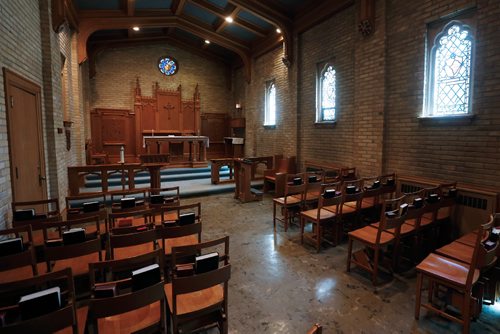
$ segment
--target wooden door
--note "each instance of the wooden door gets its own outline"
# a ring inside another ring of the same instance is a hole
[[[12,192],[13,202],[30,201],[46,199],[47,197],[43,135],[41,113],[41,91],[39,86],[4,68],[8,131]]]

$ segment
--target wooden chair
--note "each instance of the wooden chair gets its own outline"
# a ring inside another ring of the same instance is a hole
[[[42,232],[44,223],[50,222],[61,221],[61,217],[58,198],[53,198],[53,199],[19,202],[12,202],[12,209],[14,214],[12,223],[13,227],[19,227],[27,225],[31,225],[33,234],[33,242],[35,246],[42,245],[44,241],[44,238]],[[24,209],[32,209],[35,211],[35,215],[31,219],[21,220],[16,218],[15,211]]]
[[[157,188],[149,188],[147,196],[147,202],[149,206],[153,211],[156,216],[160,212],[162,207],[174,207],[180,205],[180,189],[177,185],[173,187]],[[163,196],[163,203],[152,203],[151,198],[152,195],[159,195]]]
[[[9,229],[0,230],[0,238],[13,236],[17,238],[23,236],[23,250],[22,252],[9,255],[4,255],[0,256],[0,283],[3,283],[27,278],[38,275],[38,271],[31,227],[31,225],[25,225],[25,226]]]
[[[295,156],[290,157],[286,158],[276,156],[274,160],[274,168],[264,170],[264,184],[263,189],[264,193],[269,192],[274,186],[274,197],[280,197],[284,196],[286,180],[286,174],[296,174],[296,160]]]
[[[343,231],[349,231],[353,229],[357,226],[360,220],[361,216],[362,201],[364,196],[363,181],[362,179],[343,181],[342,185],[343,201],[340,209],[339,218],[339,223]],[[354,187],[354,192],[350,193],[348,191],[348,187]]]
[[[111,211],[114,213],[139,210],[148,208],[146,201],[147,197],[147,194],[149,190],[148,188],[142,188],[140,189],[136,189],[122,190],[109,192],[110,196],[111,204]],[[133,208],[121,209],[121,199],[127,197],[136,198],[136,204]]]
[[[125,227],[112,229],[109,236],[109,241],[108,258],[115,260],[124,259],[140,254],[143,254],[154,251],[157,247],[156,241],[158,238],[158,233],[153,224],[145,224],[147,225]]]
[[[494,220],[492,215],[486,224],[482,225],[480,233],[476,233],[476,240],[474,248],[472,260],[470,264],[463,263],[449,258],[432,253],[426,258],[416,267],[418,275],[416,293],[415,317],[418,321],[420,314],[420,308],[423,307],[444,317],[449,320],[457,322],[463,325],[463,333],[469,333],[470,329],[471,316],[474,314],[473,310],[475,302],[472,296],[472,289],[479,279],[480,273],[478,265],[481,261],[479,256],[482,251],[485,257],[489,257],[493,250],[486,250],[481,242],[483,235],[491,230]],[[455,291],[460,297],[460,307],[461,315],[457,316],[449,313],[444,309],[439,308],[433,304],[434,290],[437,285],[444,286]],[[428,303],[421,303],[421,295],[422,285],[426,277],[429,281]]]
[[[327,183],[323,180],[325,179],[325,175],[324,171],[318,170],[320,171],[310,171],[305,173],[307,181],[306,187],[306,191],[304,201],[304,206],[307,208],[313,208],[317,207],[318,203],[318,199],[321,193],[322,184]]]
[[[109,228],[110,231],[115,228],[120,227],[124,220],[128,220],[129,224],[127,225],[132,225],[136,226],[145,225],[149,224],[153,222],[153,218],[151,210],[147,208],[142,207],[140,208],[135,208],[135,210],[129,209],[131,210],[126,210],[119,212],[113,212],[108,214],[108,218]]]
[[[295,216],[302,208],[304,204],[305,194],[307,182],[305,178],[306,173],[301,173],[297,174],[287,174],[287,181],[285,185],[285,192],[283,197],[273,198],[273,220],[274,232],[276,232],[276,222],[280,221],[284,223],[285,232],[287,232],[289,223],[292,221]],[[277,207],[280,207],[282,212],[283,218],[278,218],[276,214]],[[301,183],[296,185],[293,182],[294,179],[301,179]]]
[[[188,213],[192,212],[195,213],[195,222],[201,222],[201,203],[199,202],[197,203],[189,204],[185,205],[171,206],[163,206],[160,211],[161,223],[168,221],[177,221],[180,215],[184,213]]]
[[[96,333],[100,332],[107,333],[154,332],[166,332],[164,282],[163,267],[163,253],[160,249],[152,252],[120,260],[113,260],[94,263],[89,264],[90,280],[93,292],[92,297],[89,301],[88,321],[91,332]],[[158,264],[160,268],[160,281],[151,285],[138,290],[132,290],[131,271],[139,269],[152,264]],[[116,293],[111,293],[112,296],[100,297],[95,291],[107,286],[114,289]]]
[[[91,140],[87,140],[85,145],[86,149],[86,161],[88,165],[107,164],[111,163],[110,162],[108,153],[104,152],[100,152],[96,150],[95,146],[92,142]]]
[[[336,225],[336,221],[342,201],[342,194],[338,190],[340,184],[340,183],[326,184],[322,184],[320,190],[318,197],[318,205],[316,209],[312,209],[300,212],[301,232],[301,241],[302,245],[305,238],[315,243],[317,252],[321,251],[320,250],[324,235],[324,231],[328,224],[331,229],[333,238],[333,246],[337,245],[339,241],[338,229]],[[303,233],[307,222],[312,222],[312,234],[307,234]]]
[[[381,213],[380,222],[377,229],[368,226],[352,231],[348,233],[348,245],[347,272],[350,272],[351,262],[371,273],[373,285],[377,285],[377,280],[380,262],[383,248],[391,244],[397,245],[402,224],[406,218],[407,211],[402,205],[404,200],[404,196],[394,199],[385,200],[385,204],[382,208]],[[373,260],[371,261],[365,250],[362,250],[352,253],[353,241],[361,242],[367,248],[373,250]],[[396,258],[393,253],[393,260],[390,269],[392,271],[395,265]]]
[[[18,302],[20,297],[40,290],[46,289],[50,287],[59,286],[61,290],[61,308],[51,312],[26,320],[18,320],[0,327],[0,332],[5,334],[30,333],[53,333],[60,330],[71,328],[73,334],[82,333],[86,318],[86,309],[82,312],[78,312],[79,317],[77,317],[77,311],[75,305],[75,297],[72,273],[70,267],[63,270],[45,274],[28,279],[2,284],[0,284],[0,294],[2,297],[0,301],[0,308],[7,310],[7,314],[11,313],[15,314],[19,312],[19,307]]]
[[[314,325],[308,330],[307,334],[322,334],[322,326],[320,324],[316,324]]]
[[[47,224],[45,228],[56,228],[60,230],[64,229],[68,230],[72,228],[79,227],[85,228],[86,236],[86,241],[67,245],[63,244],[62,239],[59,239],[60,243],[51,247],[48,238],[45,242],[44,249],[44,255],[47,266],[47,272],[55,271],[69,267],[72,268],[74,276],[84,276],[88,275],[88,264],[94,262],[102,260],[102,247],[99,215],[91,217],[87,217],[76,220],[57,222]],[[87,231],[89,226],[92,226],[91,231]],[[58,238],[62,238],[61,234]]]
[[[212,326],[216,325],[221,333],[228,333],[228,282],[230,277],[231,267],[229,263],[229,237],[227,236],[222,238],[189,246],[175,247],[172,250],[172,267],[176,269],[178,258],[184,258],[186,254],[199,254],[215,247],[224,249],[219,250],[219,268],[204,273],[191,275],[183,277],[178,277],[175,272],[172,278],[172,282],[165,285],[165,293],[168,302],[170,318],[172,319],[173,333],[188,333]]]
[[[98,216],[100,221],[100,232],[108,232],[108,222],[107,224],[108,213],[106,207],[106,192],[95,192],[93,193],[83,193],[78,195],[66,197],[66,205],[67,211],[66,218],[68,221],[81,219],[89,217]],[[84,205],[87,202],[98,202],[98,211],[85,212]]]

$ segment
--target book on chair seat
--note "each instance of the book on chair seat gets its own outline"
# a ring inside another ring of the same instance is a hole
[[[413,206],[417,209],[422,207],[423,205],[423,199],[419,197],[413,200]]]
[[[163,227],[168,227],[166,228],[173,227],[177,226],[177,222],[172,220],[166,220],[168,221],[163,221],[162,223]]]
[[[184,213],[179,215],[179,225],[182,226],[191,224],[195,223],[196,216],[194,212],[190,212],[188,213]]]
[[[351,185],[350,185],[346,187],[346,193],[349,194],[355,194],[357,192],[357,188],[355,186]]]
[[[323,198],[327,199],[329,198],[333,198],[337,196],[341,195],[341,192],[337,191],[334,189],[326,189],[323,194],[322,193]]]
[[[68,245],[72,244],[81,243],[86,241],[86,237],[85,230],[84,228],[73,228],[69,230],[64,232],[63,231],[62,237],[64,245]]]
[[[218,269],[219,263],[219,255],[217,252],[214,252],[199,256],[198,255],[195,259],[195,270],[196,274],[200,274],[208,272],[213,270]]]
[[[24,320],[34,318],[58,310],[61,306],[60,291],[60,287],[54,287],[23,296],[20,298],[19,305],[21,317]]]
[[[164,203],[173,203],[175,201],[175,197],[165,197],[164,199]]]
[[[427,202],[430,203],[435,203],[439,202],[440,199],[439,198],[438,194],[434,193],[435,194],[430,194],[427,199]]]
[[[377,181],[374,181],[370,188],[371,189],[378,189],[380,186],[381,185],[379,180],[375,180]]]
[[[150,198],[150,203],[153,204],[163,204],[164,202],[164,196],[162,195],[151,195]]]
[[[83,212],[85,213],[98,211],[100,209],[100,205],[98,201],[92,201],[90,202],[86,202],[82,204]]]
[[[20,221],[34,219],[35,217],[35,210],[33,209],[22,209],[18,210],[15,210],[13,215],[13,219],[16,221]]]
[[[293,179],[293,185],[301,185],[302,183],[302,178],[298,177],[294,178]]]
[[[120,200],[121,209],[126,209],[135,207],[136,203],[136,201],[134,197],[125,197]]]
[[[3,256],[10,255],[23,252],[24,249],[22,237],[16,237],[18,238],[13,238],[7,239],[0,241],[0,257]]]
[[[319,182],[318,181],[318,179],[316,175],[310,175],[308,178],[308,182],[311,183]]]
[[[132,271],[132,290],[135,291],[142,289],[155,284],[161,281],[161,275],[160,268],[158,264],[154,264]]]

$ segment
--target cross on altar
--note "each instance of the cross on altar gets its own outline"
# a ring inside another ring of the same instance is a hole
[[[163,107],[168,113],[168,118],[170,121],[171,117],[171,110],[174,109],[175,109],[175,107],[169,103],[167,105]]]

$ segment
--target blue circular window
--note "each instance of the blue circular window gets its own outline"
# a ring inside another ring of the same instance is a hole
[[[178,69],[178,64],[176,60],[172,57],[168,56],[164,56],[159,59],[158,66],[161,73],[167,76],[171,76],[177,73]]]

